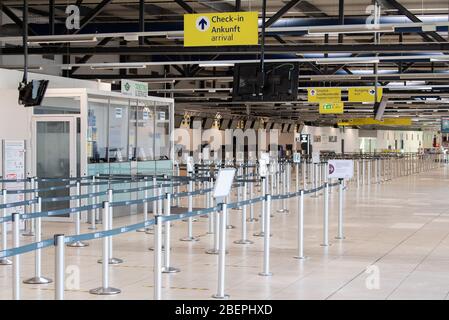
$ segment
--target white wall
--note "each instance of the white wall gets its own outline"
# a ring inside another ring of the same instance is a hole
[[[15,140],[26,140],[29,151],[31,143],[31,119],[33,112],[33,108],[26,108],[18,104],[18,85],[24,73],[12,70],[0,69],[0,93],[1,97],[0,104],[0,140],[6,139]],[[103,83],[100,84],[96,82],[45,75],[30,73],[29,80],[36,79],[45,79],[50,80],[49,84],[49,88],[85,88],[98,89],[110,91],[110,85]],[[28,174],[31,167],[31,152],[27,153],[27,168]],[[0,171],[2,167],[2,158],[0,155]]]

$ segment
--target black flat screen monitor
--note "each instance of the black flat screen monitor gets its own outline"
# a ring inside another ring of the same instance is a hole
[[[262,75],[261,69],[261,65],[257,63],[245,64],[236,64],[234,68],[233,97],[233,101],[296,101],[298,93],[299,73],[299,63],[293,62],[286,62],[284,63],[266,63],[264,75]],[[265,80],[262,88],[263,79]]]

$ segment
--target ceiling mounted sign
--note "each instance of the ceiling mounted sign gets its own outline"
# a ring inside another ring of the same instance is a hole
[[[374,102],[375,100],[375,94],[376,92],[375,87],[354,87],[352,88],[348,88],[348,101],[351,102]],[[377,88],[377,102],[380,102],[382,98],[383,93],[383,89],[381,88]]]
[[[205,46],[220,46],[243,45],[257,45],[259,37],[258,30],[258,12],[230,12],[226,13],[196,14],[188,14],[184,15],[184,47]]]
[[[338,122],[338,126],[363,126],[368,125],[389,126],[411,126],[412,122],[411,118],[386,118],[382,120],[376,120],[372,118],[357,118],[353,119],[349,119],[348,121],[344,121]]]
[[[311,103],[337,102],[341,102],[341,88],[309,88],[308,91],[308,102]]]
[[[137,97],[148,97],[148,90],[149,88],[148,83],[135,81],[131,80],[123,79],[121,81],[121,93],[125,95]]]
[[[344,112],[344,103],[342,102],[323,102],[325,103],[320,103],[319,108],[319,113],[322,114],[343,114]]]

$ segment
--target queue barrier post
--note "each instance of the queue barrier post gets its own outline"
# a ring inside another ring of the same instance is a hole
[[[148,201],[146,200],[148,197],[148,182],[147,177],[144,177],[144,189],[145,187],[144,193],[144,197],[145,199],[143,203],[143,217],[144,221],[147,221],[148,219]],[[148,230],[149,229],[145,227],[137,230],[135,231],[139,232],[144,232]]]
[[[266,200],[265,205],[266,203],[265,218],[265,224],[264,245],[263,267],[263,271],[258,275],[263,276],[272,276],[272,272],[269,271],[270,263],[270,235],[271,229],[270,225],[271,201],[271,194],[270,196],[269,194],[265,196]]]
[[[258,220],[254,215],[254,203],[251,203],[250,206],[250,216],[247,221],[250,222],[257,222]],[[254,195],[254,183],[252,180],[249,185],[250,186],[249,189],[251,190],[249,190],[251,197]]]
[[[34,277],[24,280],[23,283],[28,284],[47,284],[52,282],[52,280],[43,276],[41,270],[42,263],[41,262],[41,254],[43,249],[39,248],[34,251],[35,257],[35,272]],[[41,217],[37,217],[35,220],[35,242],[40,242],[41,240],[42,233],[41,229],[42,225],[41,221]],[[37,208],[38,212],[41,212],[42,204],[42,199],[43,198],[39,197],[37,203]]]
[[[161,300],[162,292],[162,216],[158,215],[155,218],[156,224],[155,222],[154,243],[154,271],[153,269],[154,277],[154,300]]]
[[[339,179],[339,197],[338,208],[339,206],[338,215],[338,234],[336,238],[337,239],[341,239],[339,240],[345,239],[343,229],[344,220],[343,203],[344,184],[344,180],[343,179]]]
[[[324,200],[323,221],[323,243],[320,245],[325,247],[329,246],[329,235],[328,237],[329,229],[329,199],[328,188],[328,184],[329,183],[325,182],[324,187]]]
[[[115,288],[109,286],[109,263],[102,263],[102,286],[94,289],[90,289],[89,293],[97,295],[112,295],[119,294],[122,290]],[[110,226],[109,222],[110,216],[110,203],[106,201],[103,204],[103,230],[108,231]],[[110,259],[110,247],[109,249],[110,242],[109,240],[110,236],[103,237],[102,258],[101,262],[108,262]]]
[[[91,224],[89,228],[91,230],[95,230],[97,229],[96,224],[96,210],[98,209],[91,209],[90,212],[90,222]],[[91,192],[94,193],[96,192],[96,184],[95,186],[96,178],[94,174],[92,177],[92,188]],[[91,197],[91,204],[97,203],[98,201],[97,197]]]
[[[80,213],[79,211],[74,213],[75,225],[75,235],[80,235],[80,228],[81,218]],[[75,247],[79,248],[88,246],[88,244],[81,241],[76,241],[71,243],[70,242],[67,246],[71,247]],[[76,195],[79,197],[81,195],[80,183],[81,182],[77,181],[76,186],[76,191],[77,189]],[[79,198],[76,201],[76,206],[79,207],[81,206],[81,199]]]
[[[192,242],[199,241],[199,239],[198,238],[193,236],[193,219],[192,217],[188,217],[187,222],[187,236],[183,238],[180,239],[180,241],[188,242]],[[193,211],[193,195],[192,197],[193,189],[193,183],[192,179],[189,180],[188,189],[189,194],[188,197],[188,211],[189,213]]]
[[[222,202],[221,207],[221,212],[219,215],[220,219],[219,228],[219,242],[218,265],[218,280],[217,293],[212,296],[213,298],[218,299],[228,299],[229,295],[225,294],[225,268],[226,246],[226,233],[227,227],[226,229],[227,223],[226,221],[227,217],[227,204]]]
[[[113,228],[113,210],[112,206],[113,200],[113,191],[112,189],[108,189],[108,207],[109,205],[108,212],[108,226],[109,230]],[[109,256],[108,263],[112,265],[115,265],[120,264],[124,262],[123,259],[113,257],[113,237],[108,237],[109,239],[109,246],[108,244],[109,250]],[[99,259],[97,263],[103,263],[103,259]],[[104,221],[103,224],[105,223]]]
[[[242,209],[242,218],[241,235],[241,239],[239,240],[234,241],[235,244],[251,244],[254,242],[247,238],[247,205],[245,204]],[[247,182],[244,182],[243,189],[243,201],[247,201]]]
[[[65,249],[64,245],[65,241],[65,236],[62,234],[58,234],[54,236],[55,254],[55,300],[64,300],[65,276]]]
[[[171,229],[170,221],[165,221],[167,222],[164,222],[165,229],[164,254],[164,266],[162,270],[163,273],[176,273],[180,272],[180,269],[170,266],[171,262],[170,255],[171,247],[170,243]],[[171,195],[172,194],[168,193],[166,195],[164,211],[164,216],[166,217],[170,217],[171,211]]]
[[[253,234],[253,236],[259,237],[263,237],[265,233],[265,209],[266,211],[265,204],[265,198],[264,199],[261,206],[262,210],[262,213],[260,217],[260,226],[261,230],[260,231]],[[265,177],[261,177],[262,189],[262,193],[265,197],[266,192],[266,183],[267,185],[266,179]]]
[[[24,232],[21,236],[35,236],[34,228],[33,223],[34,225],[34,219],[28,219],[24,221]],[[29,189],[33,189],[33,190],[37,189],[38,185],[34,177],[33,176],[30,180],[29,185]],[[35,205],[32,204],[28,206],[25,206],[25,210],[29,209],[31,211],[35,213],[36,209]],[[34,199],[36,194],[34,193],[36,192],[31,192],[29,198],[30,199]],[[25,200],[27,200],[27,194],[24,195]]]
[[[2,233],[1,243],[2,241],[2,250],[7,250],[7,241],[8,243],[7,234],[7,222],[5,221],[1,223],[2,229],[1,231]],[[6,257],[2,257],[4,258],[0,258],[0,265],[11,265],[12,261]],[[2,193],[2,204],[6,204],[7,202],[7,190],[3,188]],[[2,209],[2,217],[5,218],[7,217],[7,208],[3,208],[5,209]]]
[[[20,300],[20,254],[16,254],[13,258],[13,265],[12,288],[12,300]],[[13,240],[13,247],[18,248],[20,245],[20,213],[12,213],[12,220],[13,234],[12,232]]]
[[[299,211],[298,216],[298,251],[297,255],[293,258],[300,259],[306,259],[306,256],[304,256],[304,190],[300,190],[300,195],[298,198],[298,207]]]

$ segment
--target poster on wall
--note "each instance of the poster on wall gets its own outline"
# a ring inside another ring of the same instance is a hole
[[[3,140],[2,150],[3,158],[3,179],[10,180],[20,180],[25,179],[25,165],[26,161],[25,154],[26,146],[24,140]],[[8,190],[21,190],[25,188],[24,182],[10,182],[6,184]],[[8,203],[24,201],[24,194],[8,194],[7,199]],[[11,214],[13,211],[19,213],[24,213],[24,207],[15,207],[7,210],[7,214]]]

